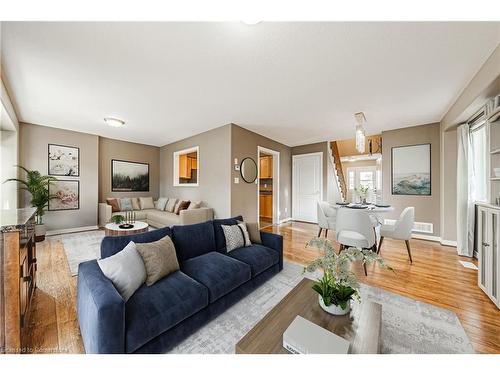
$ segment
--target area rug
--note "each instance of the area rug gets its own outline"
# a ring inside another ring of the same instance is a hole
[[[381,353],[411,353],[415,354],[460,353],[474,353],[473,347],[455,313],[441,308],[388,292],[378,288],[362,285],[361,292],[363,298],[382,304]],[[285,262],[284,270],[249,295],[175,347],[168,353],[194,353],[198,354],[211,353],[234,353],[236,343],[261,319],[304,277],[300,266]],[[309,275],[306,276],[313,279],[318,275]]]
[[[62,242],[72,277],[78,275],[78,265],[81,263],[86,261],[100,258],[100,245],[104,235],[104,230],[96,230],[94,231],[82,232],[69,234],[59,235],[48,237],[52,241],[60,241]]]

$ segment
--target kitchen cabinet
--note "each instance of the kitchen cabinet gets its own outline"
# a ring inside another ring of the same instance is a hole
[[[259,197],[259,205],[260,217],[261,217],[272,220],[273,212],[273,199],[272,194],[260,194]]]
[[[477,203],[477,216],[478,222],[477,224],[476,249],[478,253],[478,285],[495,304],[500,309],[500,300],[499,296],[500,284],[500,279],[499,275],[500,269],[499,245],[500,243],[500,207],[487,204]]]
[[[261,156],[259,160],[260,166],[260,178],[273,178],[273,157],[271,156]]]
[[[197,169],[197,159],[195,158],[190,157],[186,154],[182,155],[179,155],[179,178],[190,179],[191,179],[192,175],[192,171],[193,169]]]

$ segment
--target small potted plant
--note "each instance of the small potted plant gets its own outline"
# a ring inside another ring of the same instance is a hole
[[[14,178],[7,179],[5,182],[18,182],[20,185],[18,189],[28,191],[31,195],[31,206],[36,208],[35,242],[39,242],[45,240],[46,229],[43,222],[43,218],[45,211],[50,199],[53,199],[57,196],[49,194],[49,185],[55,181],[57,181],[57,178],[49,176],[43,175],[39,172],[35,170],[29,170],[22,166],[18,165],[16,166],[26,173],[26,180]]]
[[[359,197],[361,201],[361,203],[366,204],[367,202],[368,195],[370,188],[367,186],[362,185],[357,188],[355,188],[355,191]]]
[[[336,315],[342,315],[347,314],[350,310],[350,301],[353,299],[360,301],[361,297],[359,291],[359,283],[355,274],[351,270],[351,263],[355,261],[361,261],[364,263],[371,263],[376,262],[382,267],[392,270],[392,268],[386,265],[383,259],[374,252],[367,250],[352,247],[344,250],[337,254],[332,244],[328,239],[322,238],[314,238],[306,245],[316,247],[320,250],[324,251],[324,256],[318,258],[304,268],[304,272],[313,272],[321,268],[324,272],[323,277],[317,280],[312,287],[319,295],[319,303],[322,309],[331,314]]]
[[[110,220],[114,223],[118,225],[122,223],[125,219],[126,218],[122,215],[113,215]]]

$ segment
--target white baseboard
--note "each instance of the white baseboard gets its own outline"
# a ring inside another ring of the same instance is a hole
[[[74,228],[70,228],[55,230],[51,230],[46,232],[46,236],[50,236],[64,234],[80,232],[96,230],[100,229],[97,225],[95,226],[80,227]]]
[[[442,237],[436,236],[427,235],[412,233],[412,238],[425,240],[434,242],[438,242],[442,245],[445,246],[456,247],[457,245],[456,241],[444,240],[440,238]]]
[[[293,219],[290,217],[283,219],[278,222],[278,224],[282,224],[290,221]]]

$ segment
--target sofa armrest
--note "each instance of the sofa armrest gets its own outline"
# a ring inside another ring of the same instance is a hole
[[[279,253],[279,269],[282,270],[283,268],[283,237],[280,235],[268,232],[260,231],[262,243],[262,245],[275,250]]]
[[[202,207],[196,209],[188,210],[190,209],[180,211],[179,215],[180,219],[179,225],[187,225],[200,223],[208,221],[213,220],[213,209],[206,207]]]
[[[96,260],[80,263],[78,273],[77,298],[77,310],[80,329],[86,353],[124,353],[125,349],[125,303],[121,296],[117,291],[111,281],[105,277],[98,265]]]
[[[110,221],[112,214],[112,207],[106,203],[99,203],[98,205],[99,227],[104,227]]]

